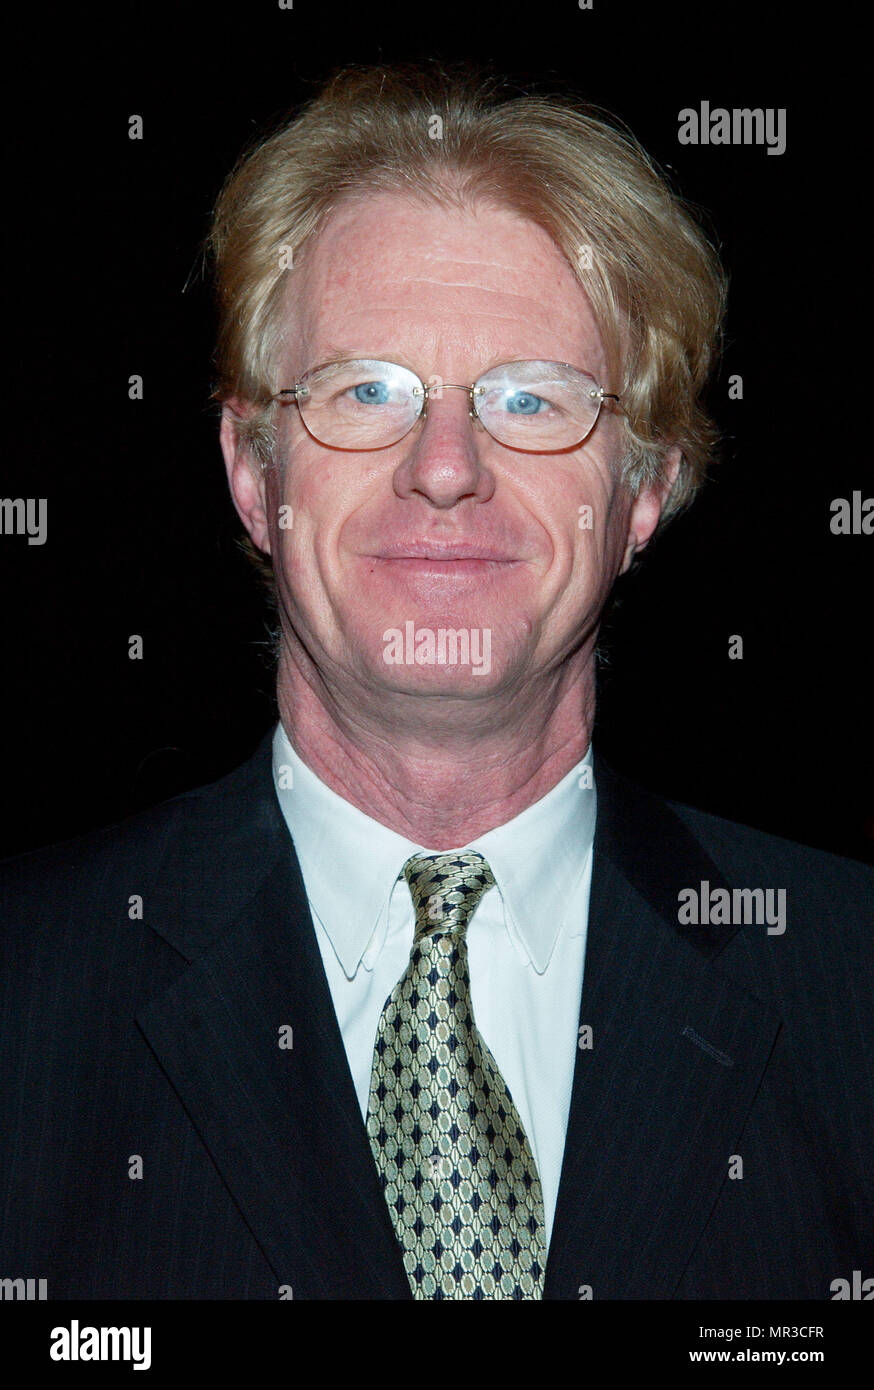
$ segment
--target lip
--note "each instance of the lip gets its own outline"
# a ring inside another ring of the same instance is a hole
[[[517,558],[497,549],[480,544],[458,542],[442,545],[431,542],[413,542],[409,543],[394,543],[365,558],[390,562],[471,563],[508,564],[517,563]]]
[[[389,558],[377,556],[369,558],[372,564],[385,569],[386,574],[399,582],[404,578],[446,578],[455,580],[481,578],[493,573],[506,573],[519,562],[510,560],[494,560],[476,556],[468,556],[449,559],[443,558],[406,556]]]

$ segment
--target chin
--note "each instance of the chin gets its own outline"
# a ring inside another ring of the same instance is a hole
[[[382,667],[382,674],[394,688],[430,692],[470,694],[493,681],[493,630],[489,627],[472,626],[447,619],[433,623],[407,619],[397,625],[386,626],[380,634],[381,648],[378,659]]]
[[[492,695],[502,682],[501,674],[493,670],[481,675],[451,671],[428,672],[409,668],[391,670],[387,676],[382,672],[378,673],[379,683],[383,689],[412,696],[468,700]]]

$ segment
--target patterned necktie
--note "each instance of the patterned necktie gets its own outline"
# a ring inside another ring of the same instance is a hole
[[[497,1065],[476,1028],[471,1004],[466,929],[479,900],[496,881],[482,855],[468,853],[412,856],[403,869],[413,900],[417,925],[409,965],[387,1001],[379,1021],[372,1070],[367,1131],[415,1299],[540,1299],[546,1259],[544,1210],[540,1180],[524,1128]]]

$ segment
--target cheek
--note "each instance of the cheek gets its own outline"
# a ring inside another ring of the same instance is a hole
[[[592,559],[599,560],[608,548],[607,542],[614,520],[613,514],[614,506],[612,479],[605,477],[602,467],[583,461],[583,466],[560,473],[547,495],[531,496],[529,504],[532,515],[544,529],[552,555],[550,568],[554,568],[562,582],[574,585],[581,579],[581,571],[589,570]]]
[[[558,579],[567,604],[578,607],[581,601],[596,604],[601,602],[611,588],[623,555],[629,505],[623,491],[618,487],[607,463],[599,459],[582,471],[564,477],[562,506],[553,508],[550,525]]]
[[[287,455],[282,466],[272,475],[270,496],[281,549],[291,563],[300,564],[305,557],[313,558],[323,539],[329,539],[343,508],[342,483],[336,476],[340,470],[332,460],[314,456],[313,449],[300,444]]]
[[[348,603],[355,607],[357,595],[344,593],[347,586],[343,562],[344,530],[367,504],[366,481],[355,471],[351,457],[338,458],[302,444],[287,458],[281,473],[274,476],[276,552],[288,591],[297,607],[310,612]]]
[[[585,471],[577,478],[576,489],[578,496],[578,529],[596,538],[600,550],[610,549],[611,538],[622,526],[629,504],[627,493],[620,480],[618,456],[592,452],[587,458]]]

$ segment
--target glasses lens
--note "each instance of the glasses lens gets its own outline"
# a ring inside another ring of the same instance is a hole
[[[500,442],[511,447],[538,452],[553,452],[580,444],[594,426],[600,407],[600,388],[594,378],[569,366],[548,361],[527,361],[504,364],[484,374],[476,384],[474,399],[476,412],[485,428]]]
[[[422,411],[424,400],[420,381],[410,370],[392,363],[370,360],[356,360],[327,365],[307,373],[301,381],[298,398],[302,419],[307,429],[318,441],[333,447],[349,449],[369,449],[383,447],[397,441],[409,431]]]

